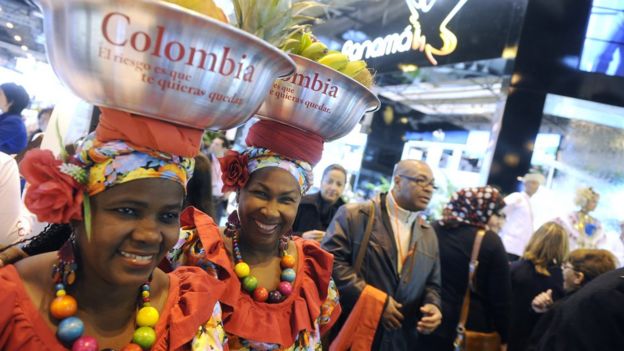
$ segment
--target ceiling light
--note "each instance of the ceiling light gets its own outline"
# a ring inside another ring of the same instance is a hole
[[[23,41],[22,40],[21,36],[17,35],[15,35],[14,38],[15,41],[19,42]]]
[[[26,45],[22,45],[21,48],[23,51],[28,51],[28,47]]]
[[[14,26],[11,22],[7,22],[6,25],[7,28],[12,29],[14,28]]]

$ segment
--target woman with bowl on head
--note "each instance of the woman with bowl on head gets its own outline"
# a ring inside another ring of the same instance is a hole
[[[339,207],[345,204],[341,197],[347,182],[347,172],[345,168],[337,164],[332,164],[326,168],[323,172],[320,191],[316,193],[303,196],[298,209],[297,216],[293,225],[293,231],[305,239],[312,239],[320,242],[324,235],[324,233]]]
[[[321,346],[321,334],[332,326],[340,312],[336,287],[331,279],[333,257],[313,241],[290,236],[302,195],[310,187],[312,174],[311,165],[319,161],[323,140],[312,134],[275,122],[261,120],[251,127],[246,140],[249,147],[241,154],[230,150],[220,161],[223,173],[224,191],[237,191],[238,210],[230,214],[223,238],[212,220],[197,210],[183,214],[182,224],[195,229],[194,233],[185,237],[168,256],[174,265],[195,264],[216,272],[228,285],[221,300],[224,310],[224,326],[228,335],[229,347],[233,350],[318,350]]]
[[[0,350],[98,350],[102,349],[133,350],[211,350],[226,347],[220,317],[220,307],[217,300],[223,290],[224,285],[193,266],[167,274],[155,267],[179,238],[179,219],[187,181],[193,170],[192,150],[198,147],[180,139],[163,142],[157,147],[145,140],[159,140],[157,132],[168,123],[130,115],[124,112],[104,108],[97,132],[82,142],[75,156],[56,159],[49,150],[33,150],[26,154],[20,170],[30,185],[25,196],[25,204],[41,221],[72,225],[53,226],[49,230],[68,229],[72,231],[70,238],[58,251],[25,258],[14,265],[8,265],[0,269],[0,300],[4,308],[0,314]],[[142,139],[130,138],[115,127],[128,127],[138,120],[143,120]],[[183,135],[190,135],[182,128],[176,128]]]

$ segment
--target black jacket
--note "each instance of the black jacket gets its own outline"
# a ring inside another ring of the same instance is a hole
[[[559,265],[553,265],[547,268],[551,276],[546,276],[537,272],[533,263],[527,260],[522,259],[511,264],[512,302],[511,327],[508,345],[508,351],[525,351],[528,346],[528,340],[534,328],[540,319],[541,315],[533,311],[531,307],[532,300],[540,293],[551,289],[554,301],[564,296],[562,271]]]
[[[442,323],[431,335],[422,337],[420,350],[440,351],[453,349],[452,345],[456,335],[456,330],[464,297],[468,283],[468,269],[473,245],[478,228],[465,225],[455,227],[445,227],[435,223],[434,229],[438,237],[442,275]],[[476,291],[472,291],[466,328],[473,331],[488,332],[497,331],[504,343],[508,339],[511,292],[509,266],[505,249],[500,238],[495,233],[488,231],[483,239],[478,257],[479,263],[475,279],[476,285]]]
[[[320,192],[317,193],[305,195],[302,199],[299,205],[297,215],[293,227],[293,233],[298,234],[311,230],[317,230],[326,231],[326,230],[338,209],[345,203],[340,197],[332,206],[322,199]]]
[[[372,350],[412,350],[418,336],[416,325],[421,316],[419,310],[422,305],[430,303],[440,307],[440,266],[438,254],[438,242],[431,226],[417,219],[412,228],[409,250],[415,253],[408,255],[400,275],[397,270],[397,250],[393,233],[386,210],[385,193],[374,200],[375,214],[372,233],[368,244],[360,275],[354,272],[352,266],[358,251],[370,214],[370,202],[347,204],[339,209],[328,229],[321,245],[326,250],[334,255],[333,277],[340,293],[341,304],[345,319],[367,284],[381,290],[403,305],[402,311],[405,318],[401,329],[390,331],[378,325]]]
[[[571,295],[554,310],[551,323],[545,330],[537,348],[540,351],[607,351],[624,350],[624,267],[601,275],[590,282]]]

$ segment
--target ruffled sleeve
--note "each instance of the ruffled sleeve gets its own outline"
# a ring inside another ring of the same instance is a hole
[[[40,315],[38,311],[31,301],[23,285],[20,277],[13,265],[9,265],[0,269],[0,310],[0,350],[66,350],[63,346],[58,343],[54,334]]]
[[[170,285],[168,298],[159,322],[156,327],[157,340],[151,350],[188,350],[191,345],[193,350],[221,350],[225,344],[225,336],[221,320],[221,310],[218,300],[225,288],[223,283],[207,274],[198,267],[181,267],[169,274]],[[209,342],[213,348],[196,348],[196,336],[203,332],[210,337]]]

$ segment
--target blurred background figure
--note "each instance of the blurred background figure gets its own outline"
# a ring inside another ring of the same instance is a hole
[[[38,125],[38,129],[33,132],[29,138],[27,145],[16,157],[18,164],[22,160],[25,153],[29,150],[37,148],[40,148],[44,135],[46,131],[53,111],[53,107],[48,107],[50,108],[45,108],[39,111],[37,118]]]
[[[506,216],[506,223],[502,228],[500,234],[510,261],[518,260],[523,253],[526,246],[534,230],[534,223],[533,206],[531,202],[531,198],[538,190],[545,180],[543,175],[538,173],[528,173],[522,179],[525,189],[521,192],[516,192],[509,195],[504,199],[506,205],[504,212]]]
[[[185,200],[184,207],[192,206],[209,215],[213,218],[214,212],[212,197],[212,165],[210,160],[207,156],[200,154],[195,157],[195,166],[192,177],[190,179],[187,185],[187,194]]]
[[[592,187],[586,187],[577,190],[575,201],[576,206],[580,209],[571,213],[567,216],[557,219],[566,229],[569,235],[570,243],[570,248],[573,250],[579,248],[590,248],[588,249],[602,248],[606,242],[606,237],[603,231],[602,226],[599,220],[589,214],[596,209],[600,196]]]
[[[325,169],[322,176],[320,191],[316,193],[305,195],[300,202],[298,212],[293,227],[293,231],[305,239],[309,239],[321,241],[329,224],[340,206],[345,204],[341,197],[342,194],[345,189],[347,180],[347,172],[345,168],[337,164],[332,164]]]
[[[5,83],[0,86],[0,109],[2,113],[0,116],[0,151],[9,154],[17,154],[23,150],[26,146],[28,142],[26,128],[21,115],[23,109],[29,105],[30,99],[28,94],[24,88],[14,83]]]
[[[621,322],[622,315],[621,307],[607,297],[612,293],[607,291],[601,286],[596,289],[604,291],[591,298],[596,307],[602,306],[601,312],[590,307],[591,302],[582,298],[576,299],[577,294],[582,295],[586,285],[601,275],[615,269],[617,265],[617,260],[609,251],[598,249],[579,249],[572,251],[562,266],[563,272],[563,287],[566,295],[556,302],[552,290],[548,290],[537,295],[532,302],[532,309],[538,313],[545,313],[536,325],[530,338],[528,350],[554,351],[573,350],[620,350],[621,348],[613,348],[603,344],[600,338],[595,338],[591,335],[605,335],[600,329],[605,329],[609,331],[619,330],[619,333],[611,333],[615,338],[623,336]],[[622,288],[615,292],[615,296],[622,302]],[[607,321],[609,315],[614,316],[617,322],[611,324]],[[607,310],[603,308],[609,306]]]
[[[564,296],[563,278],[561,266],[564,259],[568,254],[569,246],[567,232],[562,226],[554,222],[548,222],[543,225],[532,235],[521,259],[512,263],[511,268],[512,301],[511,326],[508,347],[508,351],[523,351],[527,349],[529,338],[541,315],[531,310],[530,306],[533,298],[542,292],[550,290],[554,301]]]
[[[229,193],[222,193],[223,182],[221,176],[222,174],[219,161],[219,158],[223,157],[225,153],[229,148],[229,143],[226,137],[221,134],[216,134],[210,142],[209,150],[209,160],[211,164],[212,182],[212,198],[213,218],[216,224],[219,225],[223,217],[227,215],[226,211]]]
[[[16,161],[10,156],[0,151],[0,247],[9,245],[17,240],[16,231],[20,213],[21,206],[20,185],[18,167]]]
[[[439,244],[442,281],[442,324],[430,335],[420,335],[421,346],[416,350],[445,351],[455,350],[453,345],[463,301],[468,285],[469,262],[477,234],[480,230],[486,230],[478,255],[478,266],[470,299],[466,329],[479,332],[497,332],[500,336],[504,349],[509,333],[509,312],[511,300],[510,274],[508,261],[505,249],[498,235],[489,229],[488,223],[494,223],[504,219],[495,217],[503,217],[504,200],[496,188],[490,186],[461,189],[454,194],[444,210],[442,220],[434,224]]]

